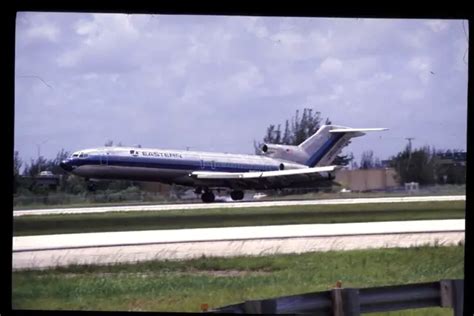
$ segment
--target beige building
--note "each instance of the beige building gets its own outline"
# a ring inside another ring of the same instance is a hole
[[[165,194],[163,195],[169,194],[170,190],[170,185],[157,182],[148,182],[142,181],[144,182],[136,182],[138,183],[140,188],[144,191]]]
[[[379,168],[377,169],[358,169],[354,170],[342,169],[337,172],[336,175],[335,181],[341,184],[346,189],[353,191],[387,190],[400,186],[396,180],[396,171],[392,168]]]

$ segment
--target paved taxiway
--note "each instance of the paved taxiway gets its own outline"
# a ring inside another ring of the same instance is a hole
[[[308,200],[272,201],[233,202],[223,203],[212,203],[206,204],[202,203],[186,204],[163,204],[149,205],[127,206],[117,206],[95,207],[73,208],[40,209],[24,210],[18,210],[14,211],[14,216],[33,215],[64,214],[99,213],[110,212],[139,211],[154,211],[177,210],[211,209],[222,208],[241,208],[283,206],[321,205],[354,204],[385,203],[420,202],[439,201],[461,201],[465,200],[465,195],[456,195],[454,196],[425,196],[403,197],[367,198],[345,199]]]
[[[170,230],[119,232],[73,234],[13,237],[13,269],[40,268],[73,264],[107,264],[121,262],[132,262],[157,259],[187,259],[205,256],[257,255],[283,253],[297,253],[313,251],[342,250],[368,248],[393,247],[408,247],[427,244],[450,245],[464,240],[465,220],[425,220],[415,221],[327,224],[283,225],[267,226]]]

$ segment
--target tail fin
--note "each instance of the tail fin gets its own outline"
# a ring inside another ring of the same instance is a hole
[[[303,142],[298,147],[307,154],[307,160],[303,163],[310,167],[330,165],[343,148],[349,144],[351,138],[365,135],[364,132],[371,131],[378,131],[387,130],[384,128],[364,128],[358,129],[333,125],[323,125],[317,132]]]

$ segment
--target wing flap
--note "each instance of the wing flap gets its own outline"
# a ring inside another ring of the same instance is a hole
[[[290,176],[307,175],[316,174],[335,171],[339,166],[325,166],[323,167],[319,167],[296,169],[285,170],[254,172],[242,172],[238,173],[222,172],[198,171],[192,172],[189,176],[202,180],[206,179],[213,180],[250,179],[267,178],[292,177]]]

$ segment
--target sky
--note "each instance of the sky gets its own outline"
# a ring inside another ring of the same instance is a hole
[[[52,160],[61,149],[71,152],[87,148],[101,147],[109,140],[128,146],[254,154],[253,140],[262,141],[269,124],[284,124],[298,109],[309,108],[320,112],[323,119],[329,118],[333,124],[354,127],[387,127],[389,131],[373,133],[354,139],[343,153],[353,152],[358,162],[363,151],[372,150],[379,159],[387,159],[405,148],[410,136],[414,148],[427,145],[440,149],[466,149],[468,57],[468,20],[327,18],[167,15],[19,12],[16,21],[15,96],[14,148],[26,163],[40,155]]]

